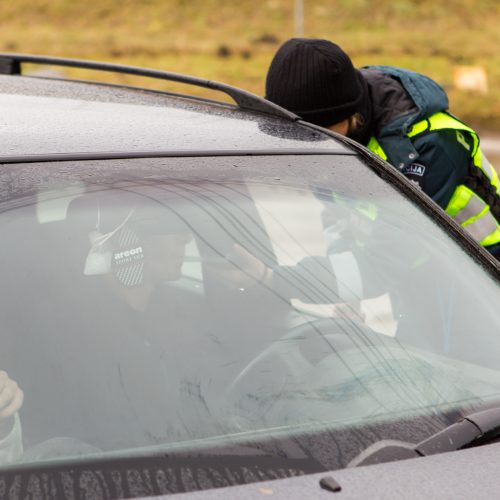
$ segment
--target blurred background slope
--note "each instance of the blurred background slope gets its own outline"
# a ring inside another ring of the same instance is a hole
[[[351,55],[356,65],[375,64],[397,65],[426,73],[443,85],[450,95],[452,112],[485,132],[500,132],[500,0],[321,0],[100,0],[96,2],[77,0],[12,0],[0,2],[0,13],[2,21],[1,51],[31,53],[110,61],[185,73],[233,84],[262,95],[267,67],[279,44],[291,36],[322,37],[336,41]],[[118,75],[100,74],[96,79],[182,91],[183,87]],[[62,74],[81,79],[88,74],[79,70],[58,70]],[[302,3],[303,13],[298,24],[296,14]],[[202,89],[198,94],[215,97]],[[43,68],[47,75],[59,74]],[[42,71],[33,67],[31,71]]]

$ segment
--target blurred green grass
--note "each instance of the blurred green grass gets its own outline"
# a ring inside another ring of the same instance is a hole
[[[226,82],[262,95],[267,68],[278,45],[294,34],[293,0],[228,1],[216,0],[103,0],[95,3],[80,0],[18,0],[0,2],[0,14],[2,21],[1,51],[33,53],[109,61],[168,70]],[[356,65],[375,64],[397,65],[426,73],[444,86],[450,95],[451,111],[481,130],[500,131],[500,2],[496,0],[446,0],[440,3],[433,0],[305,0],[304,36],[328,38],[340,44],[352,57]],[[489,91],[487,95],[453,88],[453,69],[460,65],[482,66],[488,75]],[[102,74],[91,78],[133,85],[151,85],[143,80],[122,75]],[[152,87],[185,92],[182,86],[155,82]],[[65,70],[65,74],[82,79],[86,73],[80,70]],[[213,97],[210,92],[202,90],[196,94]]]

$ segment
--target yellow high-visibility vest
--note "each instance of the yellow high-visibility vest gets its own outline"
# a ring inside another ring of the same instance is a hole
[[[467,184],[460,184],[455,189],[453,194],[444,210],[461,225],[477,241],[484,247],[500,244],[500,220],[492,212],[492,208],[483,197]],[[472,168],[479,169],[472,173],[484,183],[488,185],[488,192],[495,192],[495,203],[500,205],[500,191],[498,174],[482,153],[479,144],[479,139],[474,130],[446,112],[438,112],[430,117],[414,124],[406,135],[411,139],[425,132],[440,130],[456,130],[457,140],[469,151],[472,162]],[[376,138],[372,137],[366,147],[383,159],[388,160],[387,155]],[[465,140],[463,133],[468,134],[473,140],[473,147]]]

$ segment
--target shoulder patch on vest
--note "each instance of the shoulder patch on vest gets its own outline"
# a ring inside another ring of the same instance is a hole
[[[417,163],[413,163],[409,165],[408,165],[404,168],[403,172],[405,175],[409,175],[423,177],[425,173],[426,169],[427,168],[423,165]]]
[[[421,190],[425,191],[425,178],[424,176],[426,172],[427,167],[421,164],[417,163],[413,163],[408,165],[404,168],[402,172],[414,185],[418,186]]]

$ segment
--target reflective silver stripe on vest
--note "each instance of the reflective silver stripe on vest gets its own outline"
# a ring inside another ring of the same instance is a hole
[[[337,280],[338,294],[341,301],[361,300],[363,297],[363,287],[361,273],[356,259],[352,252],[342,252],[344,253],[331,254],[328,256],[335,276]]]
[[[481,165],[484,170],[490,181],[494,178],[493,168],[492,166],[482,151],[481,152]]]
[[[477,241],[481,242],[485,238],[496,231],[498,227],[498,223],[490,211],[488,211],[476,221],[464,227],[465,230]]]
[[[457,223],[462,224],[473,217],[478,215],[487,205],[484,201],[480,199],[477,195],[473,194],[467,205],[460,210],[453,218]]]

